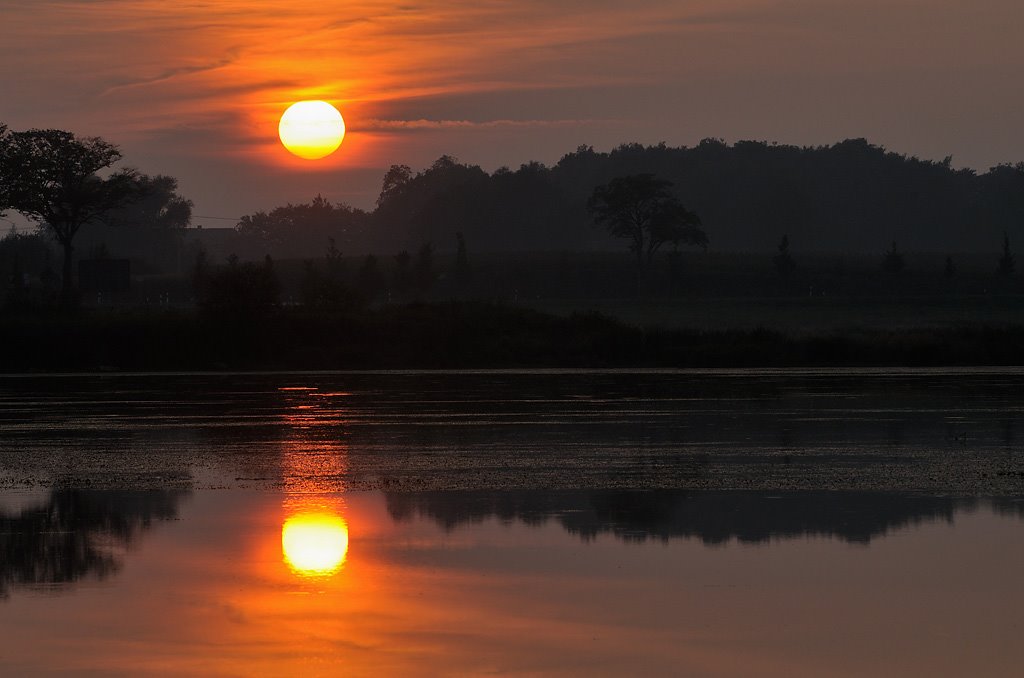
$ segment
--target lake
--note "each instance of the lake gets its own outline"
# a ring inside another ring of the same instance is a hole
[[[848,675],[1018,675],[1024,652],[1018,641],[1024,618],[1024,465],[1017,436],[1024,399],[1024,372],[1016,370],[636,371],[437,372],[0,376],[0,672],[7,674],[191,675],[594,675],[793,676]]]

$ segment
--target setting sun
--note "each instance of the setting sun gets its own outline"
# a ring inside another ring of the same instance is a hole
[[[341,114],[333,105],[324,101],[302,101],[291,105],[281,117],[278,130],[281,141],[287,150],[299,157],[311,160],[323,158],[333,153],[340,146],[345,135],[345,124]]]
[[[293,516],[286,521],[282,528],[282,548],[285,561],[298,574],[305,576],[324,576],[332,574],[341,568],[345,561],[348,548],[348,527],[343,519],[335,515],[324,513],[306,513]]]

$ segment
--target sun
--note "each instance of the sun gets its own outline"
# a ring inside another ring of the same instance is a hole
[[[341,517],[327,513],[303,513],[292,516],[282,526],[282,548],[284,559],[296,574],[308,577],[318,577],[327,576],[339,570],[344,563],[348,549],[348,526]]]
[[[319,159],[330,155],[340,146],[345,135],[345,123],[340,112],[328,102],[316,100],[294,102],[281,116],[279,127],[279,136],[286,149],[298,157],[311,160]]]

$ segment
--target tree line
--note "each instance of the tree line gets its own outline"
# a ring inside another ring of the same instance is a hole
[[[671,186],[671,193],[698,219],[716,251],[754,252],[775,250],[781,234],[787,234],[796,249],[806,252],[876,253],[895,240],[909,252],[990,252],[1005,234],[1014,239],[1024,236],[1024,163],[999,165],[983,173],[953,167],[951,157],[935,162],[895,153],[857,138],[826,146],[804,147],[748,141],[731,144],[708,138],[693,147],[626,144],[606,153],[582,146],[550,167],[534,162],[490,172],[445,155],[420,172],[399,164],[387,170],[373,211],[332,204],[320,198],[309,204],[289,205],[243,217],[237,231],[272,250],[287,237],[291,251],[319,252],[329,234],[345,252],[362,253],[416,247],[428,241],[449,248],[457,231],[480,252],[614,250],[620,246],[612,230],[596,227],[591,202],[596,187],[606,186],[619,177],[651,175]]]
[[[882,268],[897,275],[902,268],[902,250],[942,252],[985,251],[1002,239],[1001,274],[1013,273],[1010,237],[1019,233],[1024,211],[1024,163],[997,166],[983,174],[953,168],[950,157],[938,163],[892,153],[858,138],[828,146],[802,147],[743,141],[731,145],[709,138],[691,148],[626,144],[604,154],[582,146],[550,167],[535,162],[491,172],[444,155],[421,172],[399,164],[387,169],[374,210],[370,211],[316,197],[309,203],[291,204],[242,216],[235,228],[238,238],[276,259],[319,257],[326,250],[341,253],[396,252],[393,265],[404,277],[412,252],[455,247],[465,276],[468,241],[475,252],[612,250],[627,245],[640,272],[660,253],[688,246],[738,251],[778,251],[774,264],[784,278],[797,269],[789,244],[803,251],[879,252],[883,243],[892,243]],[[150,177],[130,168],[113,169],[122,157],[116,145],[58,130],[12,131],[0,124],[0,211],[13,208],[46,229],[61,249],[62,298],[71,299],[76,237],[83,228],[130,231],[119,226],[146,224],[150,240],[189,226],[192,203],[178,194],[175,178],[163,176]],[[358,275],[368,289],[380,274],[380,262],[373,255],[365,260]],[[328,271],[320,280],[309,287],[330,288]],[[950,255],[946,272],[956,272]]]

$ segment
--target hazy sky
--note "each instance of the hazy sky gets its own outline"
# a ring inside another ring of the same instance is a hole
[[[690,146],[706,136],[817,145],[860,135],[896,151],[937,159],[953,154],[954,164],[984,170],[997,163],[1024,160],[1024,91],[1019,78],[1024,68],[1024,3],[1019,0],[440,0],[429,3],[341,0],[0,0],[0,119],[14,129],[54,127],[105,138],[122,146],[126,164],[178,177],[182,192],[196,202],[197,224],[224,226],[206,216],[232,217],[317,195],[368,207],[376,197],[385,167],[398,162],[421,169],[445,152],[490,170],[535,159],[550,163],[584,143],[603,151],[626,141]],[[350,130],[340,151],[325,161],[305,161],[291,157],[277,142],[276,122],[288,103],[307,98],[327,99],[341,108]]]

